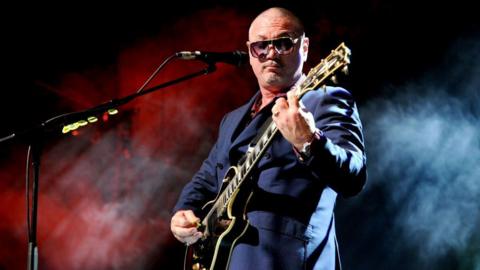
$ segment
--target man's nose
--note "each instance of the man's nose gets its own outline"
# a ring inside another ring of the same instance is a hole
[[[273,59],[277,57],[278,55],[277,51],[276,50],[274,45],[273,44],[269,44],[267,48],[266,60],[267,59]]]

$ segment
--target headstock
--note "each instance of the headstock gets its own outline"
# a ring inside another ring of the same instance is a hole
[[[310,70],[306,78],[297,89],[297,95],[300,99],[307,91],[315,90],[319,86],[323,84],[326,79],[330,78],[333,83],[337,83],[337,80],[335,76],[335,72],[340,69],[343,73],[348,74],[348,64],[350,64],[350,57],[351,53],[349,48],[342,42],[336,49],[332,50],[330,54],[326,58],[322,59],[320,63],[316,66]]]

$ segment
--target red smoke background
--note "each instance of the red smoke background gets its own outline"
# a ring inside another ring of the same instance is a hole
[[[101,117],[100,121],[79,129],[75,136],[70,134],[48,139],[42,156],[38,210],[38,240],[40,269],[145,269],[167,266],[175,268],[181,264],[181,247],[171,235],[169,228],[170,212],[182,187],[191,177],[207,154],[216,137],[217,127],[223,114],[246,102],[255,91],[255,81],[247,66],[240,68],[218,63],[217,71],[209,75],[193,79],[139,98],[127,105],[121,106],[117,115]],[[231,9],[220,8],[195,12],[188,17],[173,20],[156,35],[140,38],[127,47],[122,49],[113,62],[79,71],[61,74],[52,81],[36,80],[36,85],[45,91],[53,93],[59,97],[54,103],[44,105],[76,111],[84,110],[114,98],[118,98],[134,93],[162,61],[177,50],[231,51],[239,49],[244,50],[250,18]],[[24,183],[26,146],[15,144],[0,163],[0,269],[25,269],[27,257],[27,242],[25,187]],[[164,68],[149,86],[153,86],[204,68],[205,64],[195,61],[176,60]]]

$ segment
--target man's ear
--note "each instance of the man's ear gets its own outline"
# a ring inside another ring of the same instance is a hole
[[[309,43],[309,39],[308,37],[304,37],[303,40],[302,47],[302,51],[303,61],[306,62],[308,57]]]

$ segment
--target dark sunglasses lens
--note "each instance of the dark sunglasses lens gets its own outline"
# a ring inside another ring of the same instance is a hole
[[[291,49],[292,49],[293,45],[294,45],[291,39],[289,38],[283,38],[272,41],[274,46],[279,54],[286,53]]]
[[[267,53],[269,42],[267,41],[257,41],[259,42],[254,42],[250,44],[252,55],[256,57],[264,57]]]

